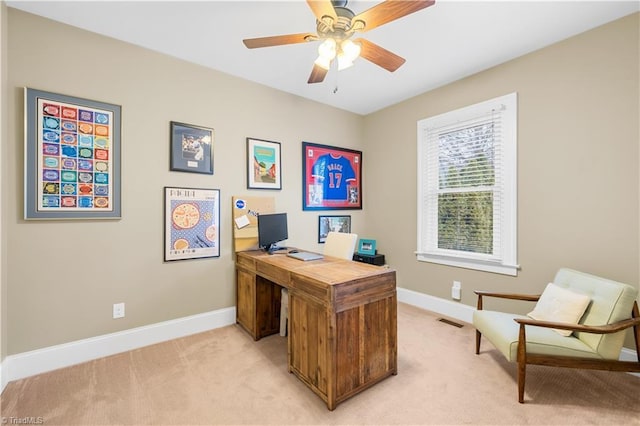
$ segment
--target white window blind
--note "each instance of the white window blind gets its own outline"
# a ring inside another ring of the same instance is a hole
[[[418,241],[417,256],[419,260],[513,275],[517,275],[516,240],[516,177],[517,159],[516,141],[517,95],[513,93],[505,96],[430,118],[418,122]]]

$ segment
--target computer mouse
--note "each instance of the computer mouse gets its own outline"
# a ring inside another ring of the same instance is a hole
[[[291,250],[287,253],[297,253],[300,251],[296,250]]]

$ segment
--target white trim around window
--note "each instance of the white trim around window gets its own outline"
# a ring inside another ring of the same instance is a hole
[[[418,187],[417,260],[515,276],[519,268],[517,261],[517,93],[507,95],[418,121],[417,125]],[[476,201],[478,207],[465,201],[473,197]]]

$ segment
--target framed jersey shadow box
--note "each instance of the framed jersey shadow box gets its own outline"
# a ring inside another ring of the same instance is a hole
[[[362,209],[362,152],[355,150],[306,142],[302,142],[302,186],[303,210],[326,210],[349,209]]]

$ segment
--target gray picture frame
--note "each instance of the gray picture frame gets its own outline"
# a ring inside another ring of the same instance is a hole
[[[80,219],[121,219],[121,106],[108,103],[24,87],[25,150],[24,165],[24,220]]]

